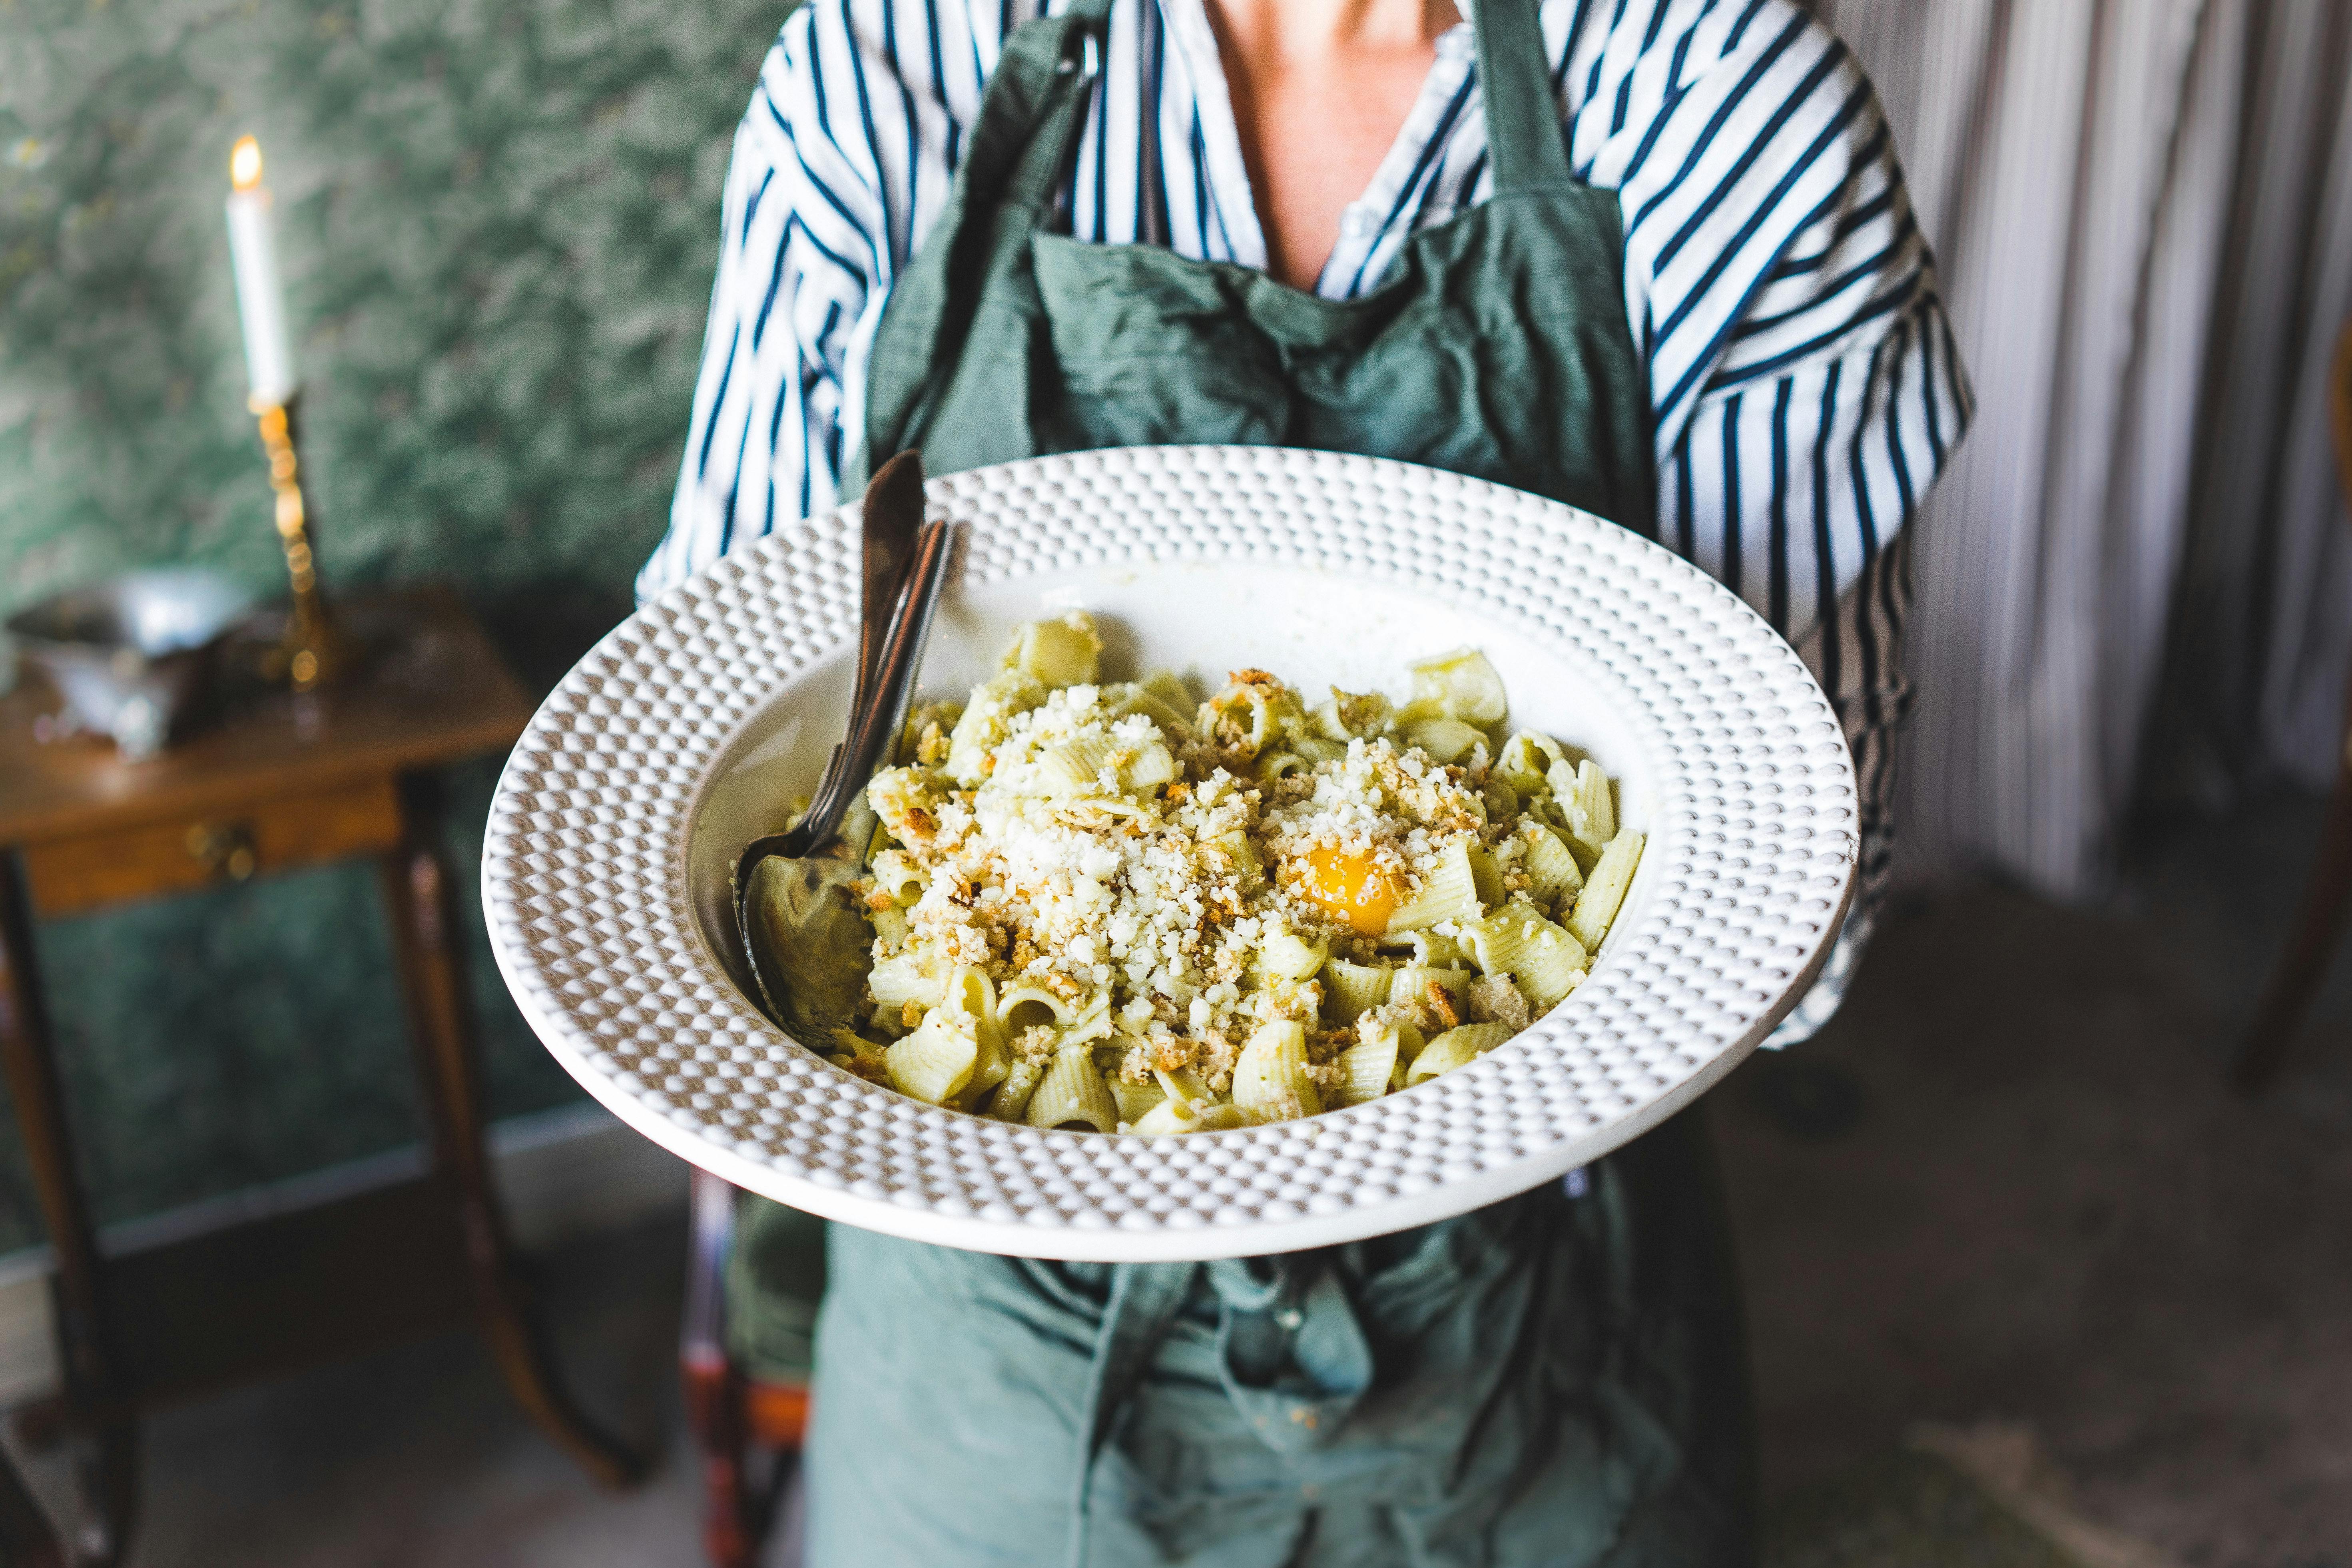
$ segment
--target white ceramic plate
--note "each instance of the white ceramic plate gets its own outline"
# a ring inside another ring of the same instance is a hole
[[[727,891],[728,866],[815,777],[844,724],[856,610],[857,526],[853,507],[782,530],[644,608],[602,642],[551,693],[510,757],[493,807],[483,865],[485,907],[497,960],[520,1007],[551,1050],[598,1100],[659,1144],[737,1184],[838,1220],[928,1242],[1007,1254],[1104,1260],[1205,1258],[1320,1247],[1427,1223],[1504,1198],[1592,1160],[1667,1117],[1730,1069],[1800,997],[1827,953],[1849,897],[1857,847],[1853,765],[1828,701],[1789,646],[1738,598],[1666,551],[1572,508],[1412,465],[1266,447],[1128,448],[1024,461],[932,480],[930,503],[964,526],[960,552],[921,679],[925,695],[960,695],[991,670],[1015,625],[1045,612],[1085,606],[1104,622],[1112,676],[1165,664],[1216,685],[1228,669],[1256,665],[1301,685],[1403,690],[1407,659],[1467,644],[1484,648],[1507,682],[1512,719],[1591,753],[1620,784],[1622,818],[1651,836],[1635,882],[1591,979],[1535,1026],[1460,1070],[1370,1104],[1279,1125],[1161,1140],[1040,1131],[935,1109],[855,1079],[788,1039],[744,997]]]

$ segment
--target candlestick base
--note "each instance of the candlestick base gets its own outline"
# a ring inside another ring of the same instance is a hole
[[[289,685],[297,692],[309,692],[331,685],[352,668],[351,647],[336,627],[320,586],[296,447],[295,398],[282,404],[251,403],[269,464],[275,503],[275,522],[281,540],[292,593],[291,608],[281,641],[261,662],[264,678]]]
[[[352,669],[352,647],[314,593],[295,597],[283,637],[258,659],[258,672],[268,683],[287,686],[296,693],[307,693],[336,683]]]

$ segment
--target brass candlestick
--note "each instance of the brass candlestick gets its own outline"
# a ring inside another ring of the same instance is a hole
[[[265,674],[273,680],[285,680],[296,692],[308,692],[331,683],[349,665],[349,647],[336,630],[320,589],[296,450],[294,398],[283,404],[250,403],[269,462],[270,480],[275,496],[275,522],[282,542],[292,591],[291,610],[283,638],[265,662]]]

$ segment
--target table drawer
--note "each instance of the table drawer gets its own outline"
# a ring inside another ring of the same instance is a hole
[[[138,899],[161,896],[389,849],[400,841],[402,814],[392,780],[382,779],[257,804],[236,811],[44,841],[24,847],[22,854],[33,905],[42,916],[68,915]]]

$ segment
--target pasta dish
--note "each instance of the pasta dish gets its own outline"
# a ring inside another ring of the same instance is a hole
[[[1582,981],[1640,860],[1642,835],[1618,829],[1611,783],[1597,765],[1533,731],[1502,734],[1506,691],[1486,657],[1466,649],[1412,663],[1408,700],[1332,690],[1318,702],[1263,670],[1242,669],[1204,702],[1167,672],[1134,683],[1098,680],[1100,640],[1089,617],[1076,614],[1024,626],[998,672],[963,702],[917,710],[900,765],[877,774],[868,791],[878,822],[859,892],[874,931],[866,1026],[835,1031],[835,1062],[925,1102],[1037,1126],[1163,1135],[1314,1115],[1405,1089],[1465,1064],[1539,1018]]]

